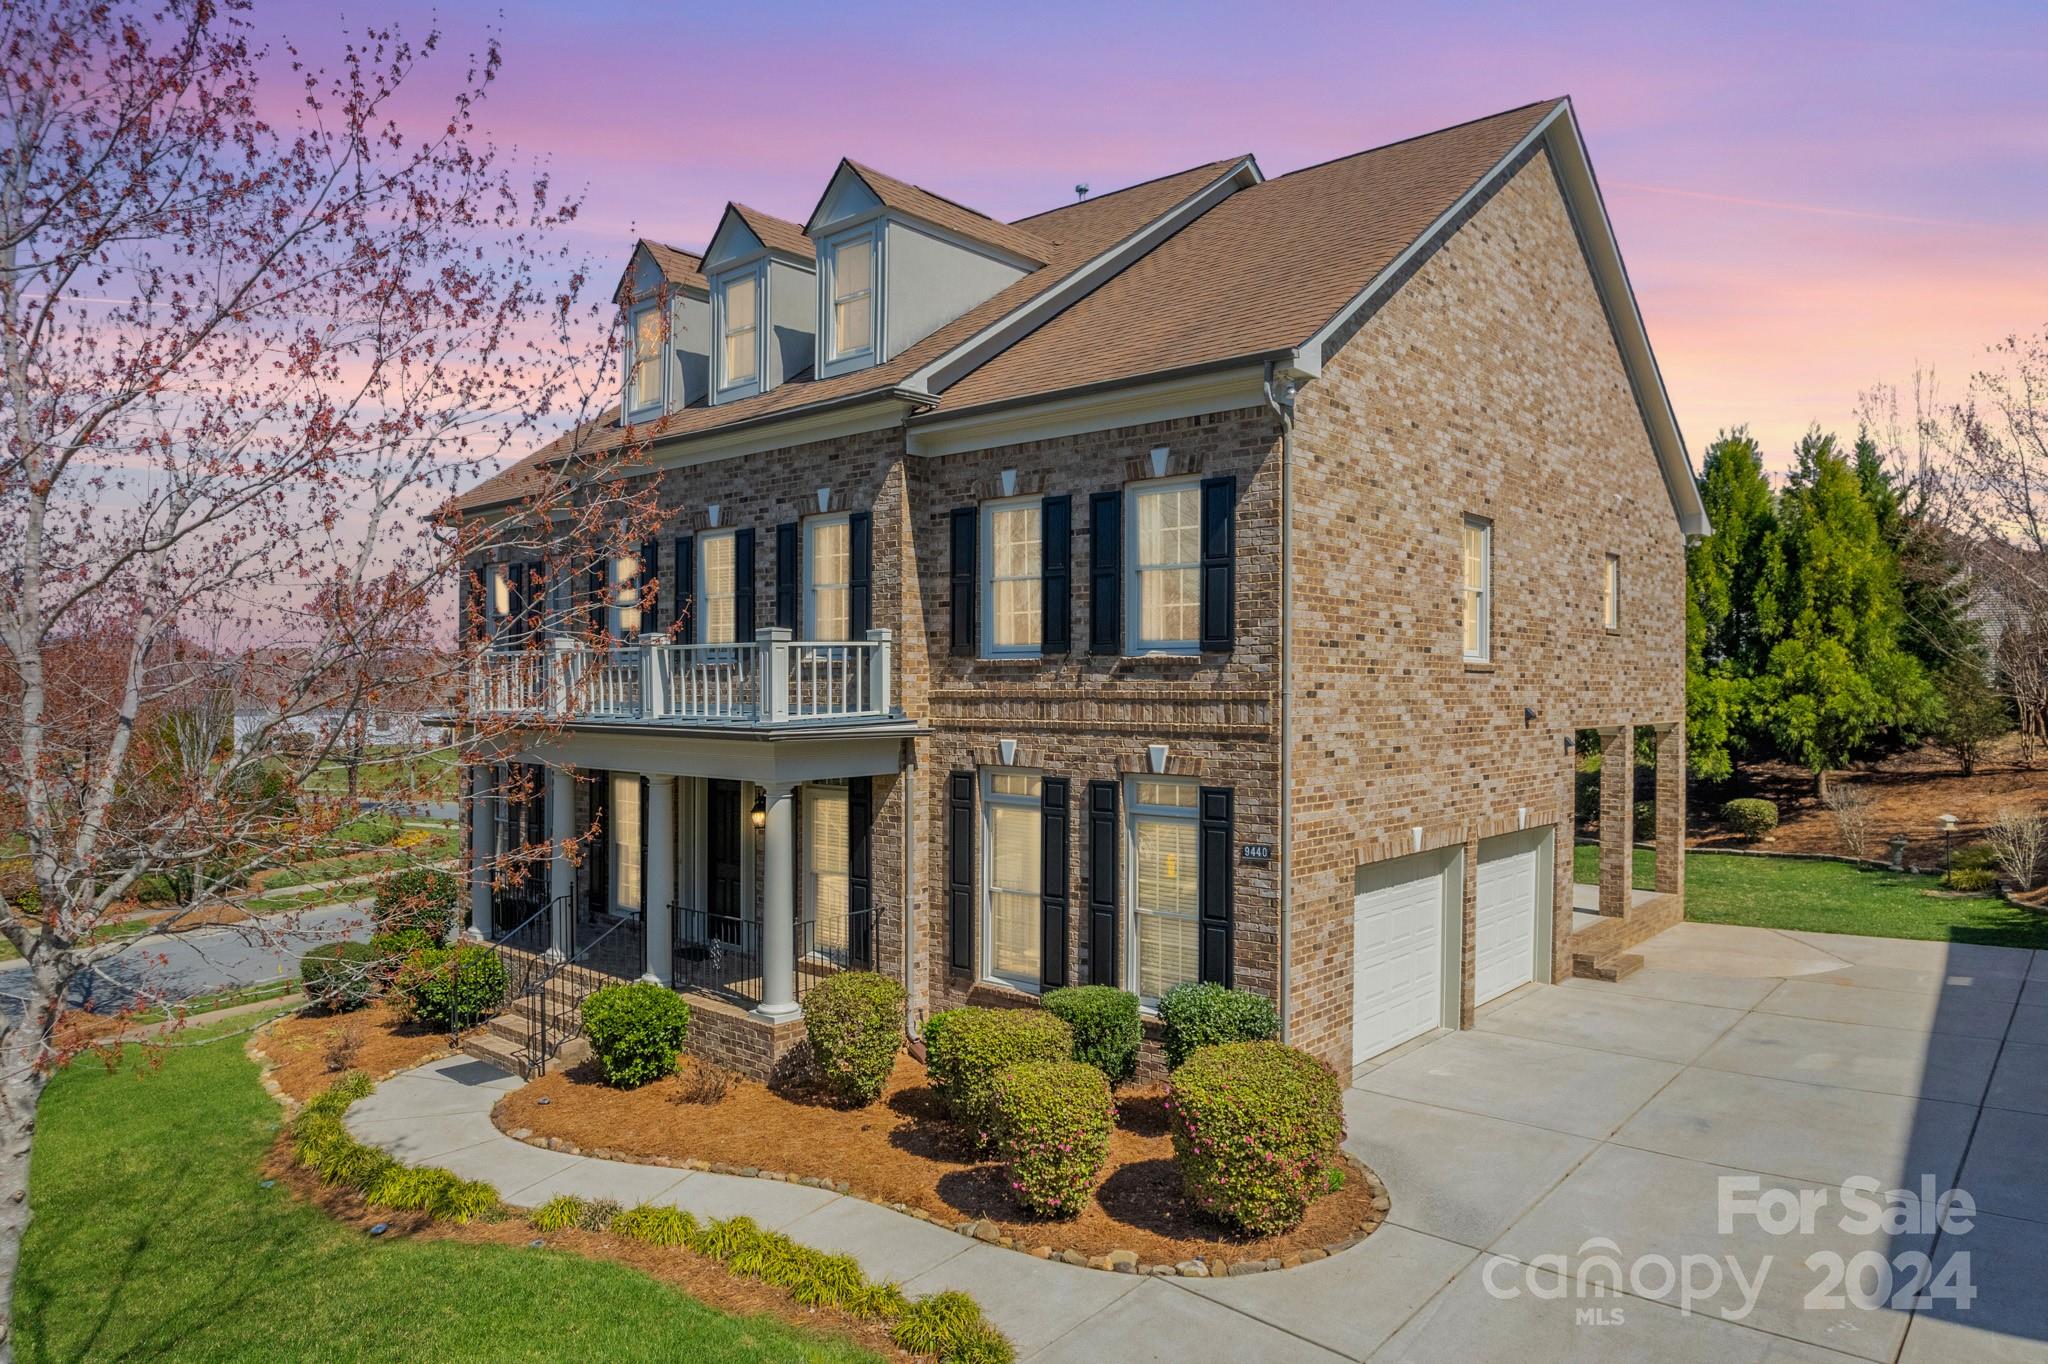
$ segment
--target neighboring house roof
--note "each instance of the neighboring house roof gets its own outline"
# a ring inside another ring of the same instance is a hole
[[[843,163],[858,175],[885,207],[1041,265],[1052,259],[1052,250],[1048,243],[1027,230],[1004,223],[938,195],[849,159]]]
[[[1465,207],[1515,169],[1539,142],[1549,151],[1681,524],[1691,534],[1709,529],[1687,453],[1638,313],[1567,99],[1525,106],[1262,181],[1248,157],[1221,161],[1033,216],[1008,226],[1034,240],[1046,263],[888,362],[836,378],[787,383],[741,402],[678,411],[634,429],[634,439],[650,442],[697,434],[856,397],[911,391],[927,420],[1194,370],[1270,360],[1312,377],[1371,307],[1405,280],[1404,267],[1458,226]],[[1242,184],[1102,282],[1082,268],[1227,176]],[[922,218],[943,208],[972,224],[994,223],[953,203],[848,161],[883,201]],[[462,510],[486,507],[521,494],[517,465],[456,501]],[[977,352],[995,324],[1018,316],[1043,294],[1049,315]],[[597,454],[623,436],[597,428],[580,441],[584,453]],[[1071,300],[1052,292],[1071,276],[1079,283]]]
[[[768,249],[808,260],[815,259],[815,247],[800,225],[734,202],[729,207]]]

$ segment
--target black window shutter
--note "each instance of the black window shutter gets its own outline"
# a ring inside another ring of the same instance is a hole
[[[679,536],[673,543],[674,561],[672,600],[672,619],[677,622],[690,621],[690,631],[682,637],[686,640],[701,638],[701,629],[696,622],[694,602],[695,563],[694,536]]]
[[[756,561],[754,532],[750,527],[735,531],[735,637],[738,642],[753,642],[756,638]]]
[[[519,571],[522,583],[520,632],[522,639],[530,637],[544,627],[546,616],[546,576],[543,562],[536,560],[520,564]]]
[[[1223,476],[1204,479],[1201,485],[1200,647],[1204,651],[1229,652],[1234,646],[1235,550],[1234,530],[1236,491],[1236,476]]]
[[[641,629],[643,633],[654,633],[660,630],[659,569],[659,545],[657,540],[650,540],[641,547],[639,581],[640,585]],[[652,583],[656,590],[651,593],[645,589]]]
[[[872,869],[873,778],[864,776],[850,779],[848,785],[848,947],[852,966],[871,970],[874,966]]]
[[[458,570],[458,639],[467,642],[475,642],[483,638],[483,634],[473,616],[476,592],[475,578],[478,572],[468,563],[463,561]]]
[[[501,643],[517,643],[520,635],[525,611],[525,587],[524,564],[515,562],[504,566],[508,590],[508,609],[506,615],[499,623],[496,633]]]
[[[1042,552],[1041,577],[1041,653],[1048,655],[1060,655],[1070,652],[1072,645],[1071,612],[1071,499],[1067,495],[1045,497],[1042,506],[1041,538]]]
[[[798,559],[798,522],[787,522],[776,526],[775,626],[793,631],[798,630],[799,572]]]
[[[1232,985],[1234,899],[1231,855],[1234,836],[1233,794],[1230,788],[1202,787],[1199,792],[1198,870],[1200,919],[1199,967],[1201,981]]]
[[[602,558],[589,567],[586,576],[588,622],[590,630],[598,634],[607,633],[605,598],[605,582],[609,561]]]
[[[948,834],[947,899],[951,965],[955,970],[970,971],[974,969],[973,933],[974,919],[974,773],[955,772],[949,775],[948,796]]]
[[[1121,490],[1094,494],[1090,501],[1090,584],[1091,602],[1089,650],[1098,654],[1119,654],[1123,647],[1123,554],[1122,550],[1123,496]]]
[[[1088,783],[1089,870],[1088,901],[1089,914],[1088,940],[1090,984],[1118,986],[1117,942],[1119,895],[1118,861],[1121,836],[1118,819],[1118,787],[1115,781],[1101,780]]]
[[[856,640],[864,639],[872,626],[872,526],[870,513],[860,512],[849,515],[849,594],[850,636]]]
[[[1047,777],[1042,780],[1041,895],[1041,987],[1048,990],[1066,985],[1067,979],[1068,918],[1070,906],[1069,883],[1069,789],[1067,779]]]
[[[951,514],[950,617],[950,652],[955,655],[972,655],[976,652],[977,624],[978,566],[977,562],[979,517],[977,507],[956,508]]]

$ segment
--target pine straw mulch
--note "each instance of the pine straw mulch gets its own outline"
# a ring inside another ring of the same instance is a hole
[[[795,1302],[787,1291],[755,1279],[732,1274],[722,1265],[680,1247],[659,1247],[628,1237],[577,1230],[539,1233],[517,1216],[498,1222],[460,1225],[434,1221],[421,1213],[369,1209],[360,1195],[343,1187],[324,1185],[314,1173],[292,1162],[289,1138],[282,1135],[265,1158],[262,1172],[335,1220],[364,1233],[379,1222],[387,1225],[382,1240],[406,1239],[564,1251],[590,1259],[611,1261],[644,1273],[717,1311],[740,1316],[768,1315],[802,1328],[841,1336],[888,1360],[907,1361],[918,1359],[893,1345],[887,1323],[863,1319],[836,1309],[811,1307]]]
[[[447,1033],[428,1029],[406,1019],[395,1005],[380,1001],[360,1010],[333,1014],[307,1009],[274,1022],[258,1043],[268,1063],[268,1075],[284,1093],[300,1103],[329,1087],[341,1071],[355,1069],[377,1080],[449,1054],[452,1050]],[[330,1065],[330,1051],[338,1035],[357,1039],[357,1044],[339,1070]]]
[[[950,1119],[919,1063],[900,1054],[880,1102],[865,1109],[848,1109],[800,1086],[763,1086],[686,1056],[677,1075],[635,1090],[612,1090],[589,1063],[540,1078],[500,1100],[492,1115],[499,1128],[539,1144],[554,1138],[584,1151],[629,1160],[688,1160],[847,1184],[859,1196],[917,1211],[944,1227],[978,1220],[994,1223],[999,1235],[1036,1254],[1075,1251],[1091,1259],[1126,1249],[1147,1265],[1202,1260],[1212,1265],[1320,1254],[1374,1231],[1386,1213],[1375,1205],[1376,1178],[1347,1155],[1344,1187],[1313,1202],[1303,1222],[1285,1235],[1262,1238],[1239,1236],[1189,1203],[1174,1162],[1160,1085],[1134,1085],[1117,1091],[1118,1121],[1101,1185],[1083,1213],[1068,1221],[1041,1219],[1022,1208],[1011,1193],[1003,1165],[976,1152],[968,1135]]]

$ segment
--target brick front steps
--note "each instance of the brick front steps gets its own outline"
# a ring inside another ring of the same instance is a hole
[[[1574,932],[1568,943],[1572,977],[1611,982],[1625,978],[1643,965],[1640,956],[1627,951],[1684,919],[1682,895],[1659,895],[1631,904],[1621,916],[1605,917]]]

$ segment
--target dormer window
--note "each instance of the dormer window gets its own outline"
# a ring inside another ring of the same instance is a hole
[[[662,404],[662,317],[660,307],[649,305],[634,314],[629,379],[629,407],[636,414]]]
[[[756,382],[759,374],[759,279],[756,273],[746,273],[726,281],[721,288],[721,389]]]
[[[864,234],[833,244],[828,253],[829,284],[831,304],[831,359],[838,360],[874,353],[875,241],[873,235]]]

